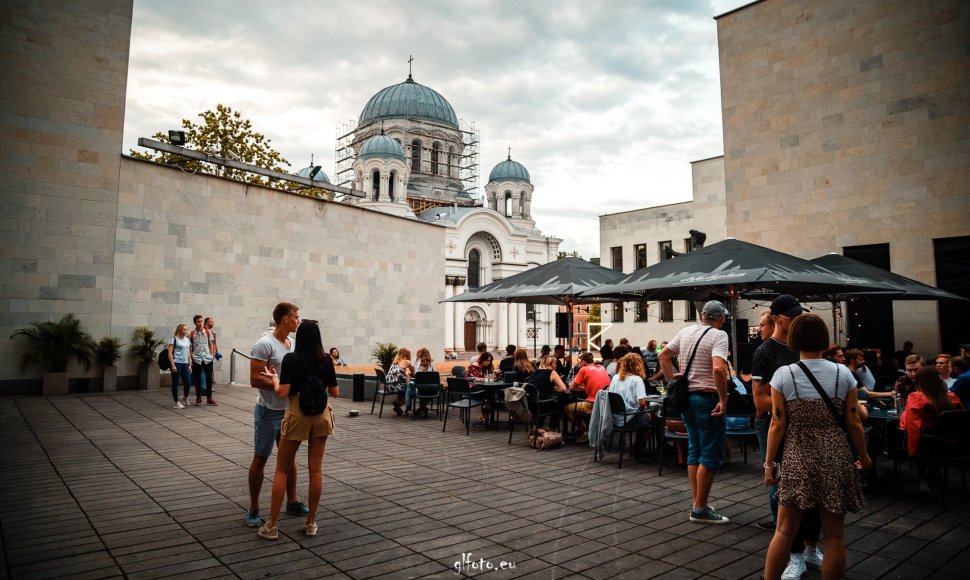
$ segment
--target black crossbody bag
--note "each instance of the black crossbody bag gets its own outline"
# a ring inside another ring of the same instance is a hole
[[[687,411],[689,407],[689,387],[688,374],[700,343],[704,337],[713,327],[709,326],[698,339],[693,348],[685,369],[681,376],[671,381],[668,385],[669,399],[670,399],[669,408],[678,413],[683,413]]]
[[[846,434],[848,443],[853,459],[857,458],[858,454],[846,427],[844,417],[838,413],[833,401],[821,387],[817,379],[803,362],[800,360],[797,364],[810,381],[831,412],[836,422]],[[836,393],[838,388],[838,372],[837,370],[836,383]]]

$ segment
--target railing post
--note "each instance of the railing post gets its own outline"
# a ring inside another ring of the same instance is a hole
[[[365,378],[364,374],[353,374],[353,402],[363,402],[365,399],[364,389],[365,391]]]
[[[229,384],[236,384],[235,377],[236,372],[235,357],[235,350],[234,348],[230,355],[230,379]]]

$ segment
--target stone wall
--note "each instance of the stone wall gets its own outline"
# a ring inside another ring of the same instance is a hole
[[[775,0],[755,3],[718,18],[718,33],[724,134],[728,235],[810,259],[849,246],[889,243],[892,271],[935,285],[933,239],[970,235],[970,100],[966,42],[970,32],[970,6],[960,0],[862,2]],[[894,308],[897,348],[910,339],[931,356],[940,348],[935,303],[896,302]]]

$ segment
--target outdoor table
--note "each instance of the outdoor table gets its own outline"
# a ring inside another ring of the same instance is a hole
[[[872,474],[873,482],[878,481],[879,459],[884,449],[892,455],[894,470],[898,472],[898,457],[899,423],[900,415],[887,409],[877,408],[870,408],[868,412],[867,421],[873,428],[868,437],[867,442],[873,463]]]
[[[484,379],[480,379],[470,383],[473,390],[481,389],[486,391],[486,399],[489,403],[489,426],[497,426],[496,413],[497,393],[507,388],[512,387],[515,383],[497,380],[489,382]]]

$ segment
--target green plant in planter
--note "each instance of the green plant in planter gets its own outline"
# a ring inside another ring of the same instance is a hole
[[[123,345],[119,337],[107,336],[101,339],[97,344],[94,351],[94,357],[95,363],[103,367],[112,366],[121,358],[122,354],[121,350]]]
[[[154,331],[147,327],[137,327],[134,332],[134,341],[128,350],[131,355],[139,362],[146,363],[154,361],[160,347],[164,346],[164,341],[157,338]]]
[[[378,363],[383,369],[385,373],[388,371],[399,349],[395,344],[378,342],[374,347],[371,352],[374,361]]]
[[[21,358],[23,371],[32,362],[36,362],[44,368],[45,372],[54,373],[65,373],[72,358],[85,366],[85,370],[90,368],[92,355],[96,345],[92,336],[81,329],[81,322],[71,312],[57,321],[35,322],[24,328],[18,330],[11,335],[11,339],[20,336],[27,339],[27,347]]]

